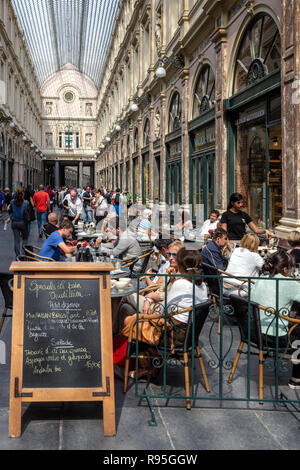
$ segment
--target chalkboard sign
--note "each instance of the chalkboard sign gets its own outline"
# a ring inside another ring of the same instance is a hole
[[[115,407],[112,332],[110,273],[114,268],[111,263],[79,263],[13,262],[9,269],[14,272],[13,289],[13,312],[10,393],[9,437],[21,437],[22,402],[82,402],[101,401],[103,405],[104,436],[115,436]]]
[[[99,281],[95,279],[46,279],[25,279],[24,331],[23,362],[23,387],[27,388],[94,387],[102,387],[101,368],[101,345],[100,324]]]

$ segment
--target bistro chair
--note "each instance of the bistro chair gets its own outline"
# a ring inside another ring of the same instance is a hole
[[[138,261],[141,260],[143,260],[143,262],[139,270],[131,274],[131,277],[136,278],[137,276],[137,274],[143,274],[145,273],[151,256],[154,251],[153,249],[149,250],[148,250],[143,254],[138,257]]]
[[[16,260],[21,262],[36,261],[36,258],[25,255],[20,255],[18,256],[17,256]]]
[[[266,308],[254,302],[242,297],[232,294],[230,297],[230,302],[234,309],[240,334],[240,342],[228,380],[228,383],[232,383],[233,379],[241,354],[247,354],[247,351],[242,351],[246,343],[250,349],[250,354],[259,356],[259,399],[261,404],[263,399],[263,375],[264,361],[269,357],[276,358],[276,338],[270,335],[262,333],[261,329],[260,314],[260,310],[264,310],[269,315],[276,315],[273,309]],[[296,319],[279,314],[279,317],[294,325],[289,331],[287,327],[287,335],[279,337],[278,350],[278,354],[285,355],[291,350],[290,334],[300,323],[300,319]],[[250,319],[247,318],[250,314]]]
[[[212,301],[208,301],[195,305],[195,323],[193,328],[193,307],[172,313],[167,313],[167,323],[172,325],[172,330],[174,341],[172,347],[162,344],[161,340],[164,341],[164,333],[162,333],[161,339],[158,345],[152,346],[158,350],[156,356],[144,355],[143,350],[138,355],[138,359],[146,359],[163,358],[165,349],[168,360],[178,359],[183,364],[184,368],[186,399],[186,407],[189,411],[191,409],[189,369],[189,359],[194,354],[195,359],[198,359],[204,382],[205,389],[209,393],[210,389],[201,353],[200,347],[198,342],[201,331],[207,318]],[[123,390],[126,394],[128,383],[128,376],[130,360],[136,358],[136,341],[132,339],[133,329],[137,322],[137,318],[135,316],[131,323],[128,341],[124,375],[124,386]],[[182,347],[176,347],[176,339],[178,330],[176,331],[177,325],[176,321],[172,320],[172,316],[189,311],[189,316],[185,336]],[[158,324],[159,320],[165,320],[165,313],[157,314],[153,313],[150,315],[139,315],[139,324],[146,321],[153,320]],[[143,346],[150,347],[145,343],[138,343]],[[193,348],[193,329],[194,331],[194,351]],[[152,312],[156,309],[154,305]],[[148,376],[149,381],[152,375]]]
[[[46,261],[55,262],[55,260],[51,258],[43,256],[43,257],[32,251],[38,247],[26,246],[24,246],[23,248],[27,256],[28,257],[32,258],[34,261],[43,262],[41,261]],[[30,248],[34,248],[33,249],[31,252]]]
[[[50,236],[47,232],[46,229],[47,225],[43,225],[42,229],[46,239]]]
[[[13,304],[13,291],[10,283],[8,282],[13,280],[13,274],[5,273],[0,273],[0,285],[1,291],[3,295],[4,301],[5,306],[3,311],[2,314],[0,322],[0,333],[1,333],[6,316],[11,318],[12,314],[7,314],[8,309],[12,310]]]
[[[202,262],[202,269],[205,276],[215,276],[213,277],[209,277],[204,279],[209,289],[209,294],[213,302],[214,309],[219,318],[218,334],[220,334],[221,324],[220,314],[221,298],[221,288],[220,273],[217,268],[206,264]],[[223,293],[223,306],[230,305],[230,298]]]
[[[137,263],[139,259],[138,257],[134,257],[129,260],[124,262],[126,263],[121,265],[121,269],[129,267],[130,271],[130,277],[132,276],[133,270],[136,263]]]

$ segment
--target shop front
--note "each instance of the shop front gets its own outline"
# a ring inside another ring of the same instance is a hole
[[[145,148],[147,149],[143,149],[142,154],[142,202],[144,205],[148,205],[151,198],[150,189],[151,191],[150,184],[150,162],[149,151],[149,147]]]
[[[209,216],[210,212],[214,209],[215,183],[215,179],[214,175],[215,169],[215,133],[214,112],[209,112],[205,120],[212,118],[213,120],[200,127],[195,127],[199,123],[199,119],[195,122],[191,122],[189,127],[190,147],[190,203],[192,206],[192,214],[193,220],[200,220],[203,216],[205,221]]]
[[[132,182],[132,194],[134,203],[136,203],[139,195],[138,193],[139,181],[139,158],[137,153],[135,154],[133,154],[132,165],[133,165]]]
[[[168,136],[166,139],[166,156],[167,170],[166,174],[167,178],[166,185],[167,183],[166,194],[166,202],[169,206],[178,205],[182,205],[182,147],[181,136],[179,140],[178,137],[173,140],[174,136]]]
[[[274,20],[266,14],[259,14],[250,23],[241,42],[236,62],[233,95],[225,104],[228,117],[228,196],[234,192],[239,192],[244,196],[245,208],[258,226],[264,228],[275,228],[282,216],[282,150],[281,127],[281,106],[280,35]]]

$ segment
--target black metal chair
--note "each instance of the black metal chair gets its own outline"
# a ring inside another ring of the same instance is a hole
[[[152,248],[151,250],[147,250],[146,252],[139,256],[137,262],[143,259],[143,262],[139,270],[131,273],[131,277],[136,278],[138,274],[143,274],[145,273],[151,256],[154,251]]]
[[[199,344],[199,337],[213,301],[209,300],[195,306],[195,323],[193,326],[193,311],[192,307],[167,314],[167,322],[172,325],[173,333],[173,339],[174,343],[172,347],[162,344],[164,337],[164,333],[162,334],[160,344],[153,346],[157,351],[157,355],[153,356],[143,356],[143,351],[138,356],[140,359],[163,358],[165,348],[167,354],[168,360],[176,359],[183,360],[185,380],[186,400],[186,408],[191,409],[189,370],[189,359],[194,353],[194,357],[198,359],[206,390],[209,394],[210,390]],[[136,324],[137,320],[135,319],[132,324],[128,340],[124,377],[124,394],[127,390],[129,366],[130,359],[136,358],[136,341],[132,340],[133,329]],[[172,317],[177,314],[189,311],[189,317],[183,342],[183,346],[176,346],[176,341],[179,325]],[[157,315],[143,315],[139,316],[139,323],[152,319],[156,322],[165,318],[164,313]],[[139,345],[146,346],[150,346],[140,342]],[[193,349],[193,335],[194,337],[194,352]]]
[[[9,281],[13,279],[13,275],[8,273],[0,273],[0,286],[4,299],[5,306],[2,315],[0,322],[0,333],[1,333],[6,316],[7,317],[11,317],[12,315],[8,315],[7,312],[9,309],[12,310],[13,304],[13,293],[10,287]]]
[[[276,341],[275,337],[267,334],[263,334],[261,330],[260,311],[263,310],[270,316],[274,315],[275,322],[275,311],[262,306],[245,298],[235,295],[230,295],[230,302],[234,309],[240,334],[240,342],[228,380],[228,384],[232,382],[241,354],[248,354],[242,350],[246,343],[250,349],[250,354],[259,356],[259,399],[261,403],[263,399],[263,372],[264,362],[267,357],[276,357]],[[291,347],[290,334],[300,323],[297,319],[279,315],[279,321],[285,320],[294,325],[294,328],[289,330],[287,325],[286,328],[287,334],[278,338],[278,354],[283,355],[287,354],[292,351]]]
[[[205,278],[205,281],[208,286],[210,295],[212,299],[215,311],[218,316],[219,314],[221,303],[221,288],[220,273],[217,268],[203,263],[201,264],[204,276],[214,276]],[[227,306],[230,305],[230,298],[223,293],[223,306]],[[218,332],[220,335],[220,315],[219,318],[219,325]]]

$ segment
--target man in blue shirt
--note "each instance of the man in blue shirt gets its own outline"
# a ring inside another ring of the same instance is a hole
[[[223,248],[227,245],[229,248],[229,242],[227,232],[221,228],[214,231],[213,239],[206,245],[201,254],[202,258],[202,262],[206,264],[225,271],[226,267],[225,268],[226,261],[222,253]]]
[[[71,256],[73,252],[78,248],[75,246],[70,247],[66,245],[65,240],[66,239],[71,237],[74,228],[73,223],[67,220],[62,222],[60,229],[54,232],[47,238],[42,247],[40,252],[40,256],[50,258],[56,261],[61,261],[61,252],[63,252],[67,258]]]

